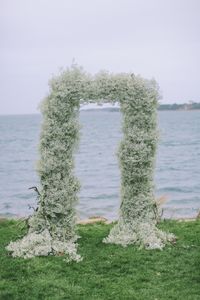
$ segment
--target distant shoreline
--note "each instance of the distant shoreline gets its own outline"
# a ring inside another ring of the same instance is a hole
[[[192,103],[175,104],[177,103],[169,104],[159,104],[158,109],[158,111],[199,111],[200,109],[200,102],[190,102]],[[117,104],[113,105],[109,103],[105,103],[100,105],[97,103],[93,103],[92,105],[88,104],[84,106],[83,105],[80,109],[81,112],[88,111],[99,111],[104,110],[102,111],[116,112],[120,111],[120,109],[119,104],[115,103]],[[40,112],[38,112],[33,113],[29,113],[9,114],[0,114],[1,117],[14,116],[26,116],[37,115],[41,115]]]
[[[200,110],[200,103],[194,102],[188,102],[190,103],[176,104],[177,103],[171,104],[160,104],[158,108],[158,110],[163,111],[161,110],[178,111],[187,111]]]

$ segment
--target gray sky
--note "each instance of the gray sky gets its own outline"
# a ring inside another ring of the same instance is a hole
[[[39,102],[48,93],[48,81],[52,74],[58,73],[59,68],[69,66],[72,62],[73,58],[88,71],[94,73],[102,69],[114,72],[130,71],[148,78],[154,77],[159,83],[163,97],[162,103],[170,103],[175,102],[179,103],[191,100],[200,102],[200,84],[199,80],[200,64],[200,0],[53,0],[0,0],[0,114],[27,113],[35,113]]]

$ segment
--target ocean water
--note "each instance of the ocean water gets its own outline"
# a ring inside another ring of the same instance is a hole
[[[166,201],[163,206],[163,218],[195,217],[200,209],[200,111],[164,111],[158,113],[158,120],[160,131],[160,140],[157,155],[157,161],[155,173],[156,195],[165,197]],[[120,199],[120,174],[116,154],[121,137],[121,116],[119,111],[111,111],[103,110],[85,110],[80,112],[80,121],[82,125],[80,147],[75,157],[76,161],[76,173],[81,182],[82,188],[80,192],[80,202],[77,207],[77,211],[80,218],[85,218],[91,216],[103,216],[110,219],[117,218]],[[31,214],[32,210],[28,206],[36,206],[36,195],[29,187],[39,185],[39,180],[35,171],[35,165],[38,158],[38,147],[41,119],[41,115],[18,115],[14,116],[0,116],[0,216],[26,216]]]

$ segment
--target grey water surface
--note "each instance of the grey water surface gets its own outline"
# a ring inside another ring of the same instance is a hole
[[[163,216],[167,218],[195,217],[200,208],[200,111],[164,111],[158,113],[160,133],[160,141],[157,154],[157,161],[155,174],[156,190],[156,195],[165,197],[166,201],[163,207]],[[112,219],[117,218],[120,198],[120,173],[116,155],[119,143],[122,136],[121,129],[121,116],[119,111],[103,110],[86,110],[80,112],[80,121],[82,125],[80,145],[76,158],[76,173],[81,182],[82,188],[80,192],[80,202],[77,208],[78,214],[81,218],[97,215]],[[35,185],[39,187],[39,180],[35,171],[35,166],[38,159],[38,148],[41,119],[41,115],[17,115],[13,116],[0,116],[0,216],[27,216],[33,212],[28,206],[36,206],[36,194],[27,188]]]

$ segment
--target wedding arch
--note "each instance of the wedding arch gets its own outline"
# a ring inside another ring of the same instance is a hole
[[[38,207],[28,222],[29,228],[27,235],[22,239],[8,244],[7,249],[13,252],[13,256],[21,256],[27,258],[35,256],[64,253],[68,260],[74,260],[78,261],[82,258],[77,254],[76,215],[75,207],[78,201],[78,194],[80,187],[79,181],[74,174],[74,152],[78,144],[79,136],[79,109],[81,103],[90,102],[119,102],[123,118],[123,138],[120,144],[118,155],[121,172],[121,202],[118,223],[114,225],[109,234],[103,241],[107,243],[113,243],[122,245],[135,244],[142,246],[148,249],[163,248],[166,242],[174,236],[159,230],[156,226],[158,212],[154,194],[154,173],[155,157],[158,134],[157,129],[157,105],[159,96],[157,84],[154,80],[147,80],[129,73],[111,74],[107,72],[101,72],[94,76],[86,73],[79,67],[74,65],[50,81],[50,92],[41,105],[41,109],[43,116],[43,121],[40,139],[40,159],[37,169],[40,179],[41,186],[38,197]]]

